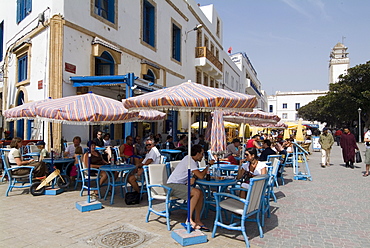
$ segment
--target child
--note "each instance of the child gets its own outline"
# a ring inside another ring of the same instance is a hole
[[[49,158],[50,157],[50,153],[45,149],[45,142],[43,141],[38,141],[36,144],[36,145],[40,151],[40,156],[39,161],[41,161],[45,158]]]

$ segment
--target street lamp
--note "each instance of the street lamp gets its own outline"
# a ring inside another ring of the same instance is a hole
[[[362,112],[361,108],[358,108],[359,120],[358,124],[359,123],[358,127],[359,125],[359,142],[361,142],[361,110]]]

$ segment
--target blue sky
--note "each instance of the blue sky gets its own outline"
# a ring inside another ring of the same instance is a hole
[[[327,90],[329,77],[328,66],[330,52],[337,42],[341,42],[344,36],[344,45],[348,47],[350,62],[350,67],[370,61],[370,1],[366,0],[194,0],[201,5],[214,4],[215,8],[223,22],[223,47],[226,52],[230,45],[233,49],[232,52],[246,52],[258,74],[258,77],[262,84],[262,88],[270,95],[278,91],[294,91]]]

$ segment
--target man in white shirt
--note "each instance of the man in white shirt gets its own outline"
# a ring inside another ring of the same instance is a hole
[[[67,147],[64,153],[64,156],[69,158],[73,158],[75,154],[75,148],[79,146],[80,146],[81,142],[81,138],[79,136],[75,136],[73,139],[73,144],[67,146]]]
[[[362,175],[365,177],[369,176],[370,164],[370,130],[369,130],[365,133],[364,138],[364,140],[366,148],[365,156],[366,172]]]
[[[190,168],[194,176],[191,180],[191,184],[194,184],[196,178],[203,179],[206,174],[208,170],[208,166],[201,172],[198,167],[198,163],[203,159],[204,149],[199,145],[194,145],[191,149],[191,155],[189,158],[189,155],[185,156],[177,166],[168,179],[166,186],[172,188],[171,195],[182,199],[187,200],[188,190],[187,181],[188,183],[188,163],[190,158]],[[200,216],[203,205],[203,201],[204,197],[201,190],[197,188],[191,187],[190,198],[191,196],[190,205],[190,223],[193,229],[198,229],[204,231],[210,231],[201,221]],[[195,210],[195,217],[193,220],[193,214]]]
[[[137,167],[129,176],[128,181],[132,186],[136,192],[140,193],[140,189],[137,182],[137,177],[139,177],[142,175],[143,171],[142,167],[145,165],[154,164],[160,164],[160,157],[161,155],[159,151],[155,146],[154,140],[153,139],[149,139],[145,141],[145,144],[147,152],[147,153],[144,159],[140,163],[136,165]]]

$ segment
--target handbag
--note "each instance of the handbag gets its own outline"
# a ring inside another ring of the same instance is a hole
[[[360,151],[357,151],[355,155],[356,164],[357,163],[361,163],[362,161],[362,160],[361,156]]]

